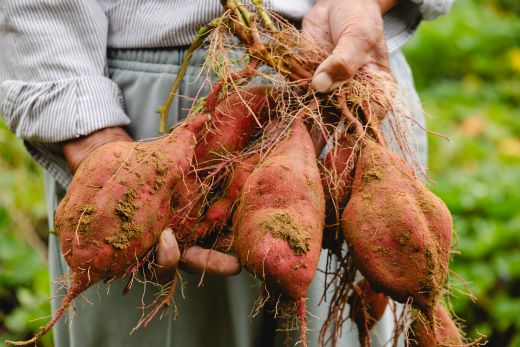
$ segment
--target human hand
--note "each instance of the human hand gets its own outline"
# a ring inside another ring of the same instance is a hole
[[[236,257],[217,251],[202,248],[197,246],[189,247],[181,254],[174,234],[171,229],[166,229],[160,234],[157,253],[158,263],[157,274],[158,278],[165,278],[170,273],[174,272],[178,265],[188,271],[201,272],[205,271],[206,273],[223,276],[230,276],[238,274],[241,270],[241,266]],[[93,151],[100,146],[111,142],[122,141],[134,141],[123,128],[117,127],[112,128],[108,128],[97,131],[87,136],[65,142],[62,146],[63,151],[68,164],[72,172],[75,173],[82,161]]]
[[[102,145],[112,142],[123,141],[134,141],[122,127],[111,127],[109,128],[105,128],[94,132],[89,135],[67,141],[62,144],[62,148],[65,158],[70,169],[73,174],[76,172],[80,164],[89,154]]]
[[[219,276],[232,276],[238,274],[241,270],[241,266],[237,258],[231,255],[217,251],[196,246],[189,247],[181,254],[173,231],[167,227],[162,233],[159,239],[158,250],[158,262],[159,266],[157,270],[157,278],[164,278],[168,273],[173,273],[178,266],[190,272],[203,272]]]
[[[388,55],[384,33],[382,14],[389,10],[398,0],[318,0],[315,5],[303,19],[302,28],[304,34],[313,39],[329,45],[331,53],[318,67],[314,74],[311,85],[317,92],[329,92],[337,88],[345,81],[351,78],[363,67],[373,71],[378,70],[389,71]]]

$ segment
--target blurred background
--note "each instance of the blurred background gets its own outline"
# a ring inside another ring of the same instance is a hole
[[[434,183],[431,189],[446,202],[454,216],[454,223],[458,238],[452,269],[465,280],[466,285],[452,275],[450,300],[456,314],[465,320],[466,330],[471,337],[478,332],[488,336],[488,346],[520,346],[520,0],[458,0],[449,15],[432,22],[423,22],[416,36],[405,48],[428,119],[428,128],[450,137],[450,142],[438,136],[429,136],[430,152],[429,173]],[[5,338],[24,339],[45,322],[50,313],[48,273],[46,263],[46,239],[48,230],[44,200],[42,170],[28,157],[21,142],[12,135],[0,120],[0,346]],[[41,346],[53,346],[50,333],[42,339]],[[468,295],[467,286],[478,300],[474,304]]]

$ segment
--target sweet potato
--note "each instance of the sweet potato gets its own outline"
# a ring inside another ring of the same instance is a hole
[[[329,206],[333,201],[340,206],[344,206],[350,194],[352,184],[354,177],[354,151],[355,141],[354,136],[346,132],[341,135],[341,137],[338,142],[326,155],[323,161],[324,172],[322,176],[322,182],[324,189],[326,200]]]
[[[260,126],[269,118],[269,89],[265,87],[254,87],[247,90],[231,94],[219,103],[213,112],[211,121],[196,145],[194,166],[196,170],[177,184],[172,199],[172,208],[173,212],[170,225],[175,232],[181,248],[204,236],[206,232],[210,229],[208,224],[200,224],[208,192],[201,185],[201,181],[207,175],[216,170],[224,173],[224,167],[219,169],[218,166],[226,166],[225,157],[239,153],[250,142],[252,137],[260,130]],[[209,213],[216,212],[214,207]]]
[[[300,119],[296,118],[291,125],[288,136],[280,141],[255,169],[245,183],[238,208],[233,217],[234,249],[240,261],[251,273],[265,282],[268,290],[275,294],[280,294],[287,300],[297,303],[299,319],[305,327],[305,301],[307,290],[314,276],[321,251],[322,231],[324,224],[325,207],[324,196],[312,141],[307,130]],[[302,342],[306,337],[302,328]]]
[[[441,304],[437,304],[435,308],[433,324],[434,328],[432,332],[431,324],[419,313],[415,320],[412,323],[410,327],[409,345],[412,347],[427,347],[450,346],[462,346],[463,344],[461,333],[445,307]]]
[[[168,222],[170,214],[169,209],[172,188],[190,169],[198,134],[210,118],[206,115],[198,115],[191,118],[177,127],[170,135],[151,142],[115,142],[99,147],[82,162],[64,198],[58,207],[55,218],[55,227],[65,259],[69,265],[72,284],[51,321],[30,340],[21,342],[5,341],[13,345],[24,345],[33,343],[50,329],[69,306],[72,300],[92,285],[102,280],[107,280],[121,276],[149,251]]]
[[[382,317],[388,305],[388,298],[383,294],[374,291],[367,280],[363,279],[356,284],[353,291],[348,300],[350,307],[349,317],[357,324],[359,340],[361,346],[371,346],[369,332]]]
[[[356,265],[375,290],[380,291],[397,301],[405,302],[411,297],[415,306],[419,308],[430,318],[433,313],[433,308],[442,291],[448,272],[449,253],[452,233],[452,218],[445,204],[425,187],[416,177],[406,162],[396,154],[371,140],[365,139],[357,163],[351,196],[342,216],[343,232]]]
[[[195,237],[200,237],[206,234],[213,229],[222,229],[232,214],[233,208],[239,199],[243,186],[261,159],[259,153],[255,153],[242,161],[239,161],[234,167],[230,175],[224,188],[224,192],[223,196],[211,204],[206,213],[202,222],[198,225],[194,234]]]
[[[323,160],[323,166],[321,169],[322,183],[324,190],[326,202],[326,226],[324,232],[323,243],[323,247],[333,251],[336,254],[340,254],[342,246],[343,240],[340,222],[343,209],[350,195],[352,184],[354,178],[355,150],[355,140],[353,136],[345,131],[337,140],[335,144],[325,156]]]
[[[269,93],[270,89],[266,87],[255,87],[242,91],[231,94],[219,103],[216,108],[208,128],[202,139],[197,144],[195,151],[195,157],[199,171],[206,169],[224,156],[228,156],[231,153],[238,153],[247,145],[253,135],[256,133],[269,117],[269,104],[270,100]]]

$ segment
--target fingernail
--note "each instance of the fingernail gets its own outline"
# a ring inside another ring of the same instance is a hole
[[[330,89],[333,84],[333,81],[330,75],[326,72],[322,72],[315,76],[314,77],[311,84],[312,88],[319,92],[326,92]]]
[[[162,241],[166,246],[170,246],[174,244],[175,239],[174,238],[173,231],[170,229],[165,229],[162,236]]]

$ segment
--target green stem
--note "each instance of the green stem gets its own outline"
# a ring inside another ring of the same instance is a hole
[[[298,60],[291,55],[288,59],[280,56],[273,56],[261,40],[254,22],[250,20],[254,15],[238,0],[220,0],[226,10],[232,11],[236,21],[230,29],[234,35],[243,41],[250,49],[256,57],[280,73],[286,76],[293,81],[298,81],[302,79],[310,79],[312,76]],[[275,32],[277,31],[274,25],[268,17],[268,14],[263,7],[262,0],[252,0],[256,8],[260,11],[260,15],[265,25]],[[290,62],[286,61],[290,58]]]
[[[224,3],[222,2],[225,8],[232,11],[240,25],[244,27],[249,28],[249,19],[247,15],[244,14],[248,10],[244,8],[243,4],[234,0],[228,0]]]
[[[194,40],[190,46],[184,59],[180,67],[176,78],[169,91],[168,96],[163,105],[158,108],[156,112],[160,113],[160,122],[159,133],[166,133],[167,127],[168,114],[174,99],[176,93],[185,74],[188,67],[193,54],[202,44],[210,32],[210,30],[217,25],[213,22],[212,22],[206,26],[200,28],[196,35]]]
[[[268,29],[273,33],[277,31],[277,30],[274,24],[271,20],[267,12],[264,7],[263,0],[251,0],[252,3],[255,7],[266,27]]]
[[[247,10],[247,9],[244,4],[243,4],[239,1],[237,4],[238,8],[247,27],[251,27],[253,18],[253,14]]]

